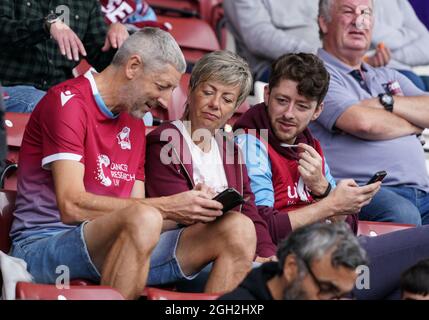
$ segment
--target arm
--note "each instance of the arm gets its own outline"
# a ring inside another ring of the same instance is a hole
[[[108,27],[106,24],[101,11],[101,7],[98,1],[94,1],[94,5],[91,11],[90,18],[88,25],[87,30],[83,39],[83,43],[87,51],[87,59],[89,64],[93,66],[96,70],[100,72],[106,68],[110,63],[113,58],[114,54],[116,53],[116,49],[112,49],[105,52],[101,51],[104,46],[107,50],[106,41],[108,37]]]
[[[392,51],[392,58],[411,67],[421,65],[425,65],[429,64],[429,54],[427,49],[427,45],[429,42],[429,32],[416,15],[411,5],[408,1],[398,1],[401,8],[400,9],[404,17],[404,24],[397,33],[401,34],[405,38],[401,45],[393,50]],[[395,38],[389,37],[386,39],[395,39]]]
[[[387,140],[414,134],[418,133],[422,130],[401,117],[384,110],[367,106],[376,99],[360,101],[356,94],[345,89],[342,79],[332,72],[328,93],[325,99],[323,112],[316,121],[328,130],[333,132],[337,129],[362,139],[371,140]],[[397,73],[393,75],[388,75],[398,79],[405,94],[409,95],[408,92],[408,86],[409,82],[403,81],[403,77],[399,77]]]
[[[249,177],[247,172],[246,165],[242,164],[243,176],[243,195],[245,199],[250,198],[246,202],[243,207],[243,213],[251,219],[254,223],[257,236],[257,246],[256,253],[257,257],[271,257],[276,255],[276,246],[273,241],[270,234],[266,221],[261,217],[255,204],[255,197],[251,189]]]
[[[0,47],[4,50],[13,50],[31,47],[49,38],[44,29],[44,17],[42,16],[35,19],[25,19],[17,20],[14,15],[15,9],[15,0],[2,0],[0,3]]]
[[[274,26],[269,12],[261,0],[230,0],[224,2],[225,13],[229,21],[244,42],[246,46],[253,54],[272,60],[276,59],[284,53],[293,52],[312,52],[316,49],[310,44],[306,43],[297,37],[288,34],[286,30],[279,29]]]

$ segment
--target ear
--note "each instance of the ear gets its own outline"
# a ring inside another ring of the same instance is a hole
[[[324,108],[324,103],[322,102],[321,104],[317,106],[313,115],[311,119],[311,121],[313,121],[317,120],[320,115],[322,112]]]
[[[328,31],[327,23],[324,17],[320,16],[318,18],[319,27],[321,31],[324,34],[322,35],[326,35]]]
[[[298,267],[296,259],[296,257],[294,254],[290,254],[286,257],[285,262],[283,268],[283,275],[287,282],[288,283],[292,282],[297,277],[298,273]]]
[[[269,103],[269,101],[270,91],[269,86],[270,85],[265,85],[264,90],[264,102],[267,107]]]
[[[134,79],[138,73],[143,71],[143,62],[140,56],[136,55],[132,55],[128,60],[126,65],[126,69],[125,73],[128,80]]]

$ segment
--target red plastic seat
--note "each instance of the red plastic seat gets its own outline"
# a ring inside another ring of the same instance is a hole
[[[124,297],[116,290],[107,286],[72,286],[68,289],[59,289],[54,285],[37,284],[21,282],[17,284],[16,291],[16,299],[19,300],[124,300]]]
[[[358,235],[372,236],[376,236],[393,232],[407,229],[416,227],[415,225],[407,224],[402,224],[387,222],[381,222],[363,221],[359,221],[358,226]]]
[[[188,293],[178,292],[166,290],[155,288],[146,288],[147,298],[149,300],[215,300],[221,295],[219,294],[196,293]]]
[[[13,213],[15,209],[16,192],[12,191],[0,190],[0,250],[4,252],[4,253],[8,253],[10,248],[11,241],[10,240],[9,234],[13,219],[14,218]]]
[[[203,55],[209,52],[220,50],[219,42],[213,30],[209,24],[202,20],[194,18],[168,17],[166,16],[158,16],[158,22],[164,24],[168,23],[171,27],[169,31],[173,36],[181,48],[187,62],[192,64],[199,60]]]

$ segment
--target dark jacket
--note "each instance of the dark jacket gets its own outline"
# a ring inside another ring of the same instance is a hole
[[[175,125],[168,123],[162,125],[152,132],[147,137],[146,152],[145,175],[146,197],[152,197],[168,196],[194,189],[192,158],[190,151],[182,135]],[[272,240],[266,223],[259,214],[254,202],[255,198],[251,190],[246,167],[241,158],[241,154],[237,146],[231,139],[225,137],[219,133],[216,137],[217,145],[223,147],[222,153],[225,172],[229,187],[235,188],[243,197],[248,199],[244,205],[234,209],[243,213],[251,219],[254,223],[258,239],[256,252],[258,256],[267,257],[275,255],[276,251],[276,247]],[[164,154],[172,159],[171,163],[164,165],[160,159],[162,150],[165,150]],[[166,141],[161,141],[161,134],[171,137]],[[233,155],[225,150],[234,150]],[[172,135],[176,139],[171,139]],[[230,155],[233,159],[228,158]]]
[[[278,270],[278,263],[276,262],[264,263],[261,267],[252,270],[249,274],[237,288],[231,292],[224,295],[219,298],[219,300],[274,300],[268,288],[267,284],[268,280],[269,280],[275,276]]]

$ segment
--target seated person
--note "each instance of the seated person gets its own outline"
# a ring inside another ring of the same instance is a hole
[[[243,151],[257,207],[261,215],[267,222],[273,240],[276,245],[296,228],[322,220],[328,219],[334,223],[346,219],[356,232],[357,214],[362,206],[371,201],[380,187],[380,182],[361,187],[352,179],[340,181],[336,187],[331,179],[327,179],[327,165],[320,145],[307,129],[309,122],[317,119],[323,109],[323,100],[329,86],[329,74],[320,59],[311,54],[289,54],[278,59],[274,64],[269,84],[265,90],[265,102],[251,108],[236,122],[235,131],[239,145]],[[399,297],[399,280],[401,272],[423,258],[429,256],[429,228],[423,227],[388,234],[372,238],[360,237],[359,241],[369,255],[370,281],[370,290],[354,290],[355,296],[361,299],[381,299],[391,297]],[[267,127],[269,133],[263,134]]]
[[[197,250],[201,263],[208,263],[221,252],[235,256],[248,255],[252,242],[243,239],[245,235],[236,227],[241,224],[247,226],[252,219],[258,238],[256,253],[258,261],[264,261],[260,257],[275,257],[276,247],[271,240],[265,221],[259,216],[255,206],[253,193],[251,192],[246,168],[242,161],[238,148],[231,139],[226,138],[220,130],[248,95],[252,85],[252,78],[247,63],[235,54],[223,50],[206,55],[197,62],[192,71],[185,114],[183,119],[164,124],[147,136],[146,193],[148,197],[168,196],[194,189],[197,184],[204,184],[212,190],[212,197],[229,187],[233,187],[247,200],[244,204],[218,218],[204,219],[190,219],[186,222],[187,227],[178,229],[177,221],[172,221],[173,233],[183,232],[183,238],[190,234],[201,233],[199,240],[194,244],[195,248],[189,247],[185,250]],[[212,230],[224,227],[236,236],[229,240],[226,234],[215,236]],[[215,262],[209,281],[213,281],[219,267]],[[211,243],[210,251],[197,245]],[[230,277],[228,273],[222,273],[220,278]],[[230,241],[229,246],[224,241]],[[211,222],[206,224],[198,222]]]
[[[429,259],[426,259],[419,262],[407,270],[402,274],[400,288],[401,286],[402,300],[429,300]]]
[[[128,300],[138,298],[146,284],[159,284],[193,276],[205,262],[198,259],[205,256],[196,249],[209,254],[218,271],[206,291],[221,292],[236,287],[250,269],[256,243],[253,225],[244,217],[230,217],[233,227],[220,223],[214,224],[207,228],[201,227],[200,231],[209,233],[224,246],[223,250],[213,251],[214,241],[200,241],[205,234],[195,229],[179,238],[181,232],[161,233],[164,219],[186,224],[190,221],[211,221],[222,214],[222,204],[210,199],[209,191],[199,188],[169,197],[145,199],[144,173],[145,151],[145,128],[141,118],[143,114],[158,105],[166,106],[186,67],[185,59],[178,45],[170,34],[157,28],[144,28],[128,38],[120,48],[109,66],[99,74],[90,72],[52,88],[32,113],[23,140],[20,159],[15,217],[11,231],[12,244],[11,255],[26,260],[29,270],[37,283],[55,283],[61,275],[57,274],[57,266],[67,266],[70,279],[81,278],[117,288]],[[245,241],[245,248],[235,237]]]
[[[318,54],[323,61],[331,76],[329,89],[324,102],[325,107],[318,118],[310,126],[314,135],[321,143],[334,177],[338,179],[353,178],[360,184],[366,183],[374,173],[383,170],[388,174],[381,189],[368,206],[362,209],[359,216],[361,220],[386,221],[419,225],[429,223],[429,177],[427,171],[424,151],[419,140],[416,136],[429,126],[429,94],[420,90],[407,78],[395,70],[388,68],[374,68],[362,61],[370,45],[371,41],[376,11],[372,15],[372,0],[355,0],[352,5],[348,0],[321,0],[321,8],[319,20],[323,43],[323,47]],[[360,20],[366,21],[367,28],[360,30],[355,23]],[[366,12],[363,16],[359,12]]]
[[[412,67],[429,65],[429,52],[427,48],[429,45],[429,32],[425,26],[419,19],[408,1],[400,0],[378,0],[374,2],[374,10],[375,24],[372,45],[374,48],[379,43],[384,43],[386,47],[390,50],[391,59],[387,67],[396,69],[406,76],[420,89],[424,91],[428,91],[424,80],[412,71]],[[384,63],[378,66],[385,66]]]
[[[348,226],[344,223],[327,224],[323,223],[317,223],[302,227],[292,232],[286,239],[281,242],[277,251],[278,262],[269,262],[252,271],[236,289],[220,297],[219,300],[325,300],[345,298],[353,288],[357,277],[356,268],[367,264],[366,254]]]
[[[81,58],[85,58],[96,70],[101,71],[109,64],[116,50],[129,35],[126,29],[121,23],[116,23],[109,26],[105,24],[98,0],[74,1],[67,1],[67,6],[63,5],[61,1],[2,0],[0,6],[0,81],[10,97],[5,103],[6,111],[21,112],[31,112],[49,88],[61,82],[73,77],[72,70],[78,65]]]
[[[228,28],[234,36],[238,53],[248,61],[256,80],[267,82],[269,76],[271,63],[285,53],[300,52],[310,52],[315,53],[320,46],[320,40],[317,34],[317,4],[315,0],[289,0],[285,6],[285,0],[224,0],[223,5]]]

